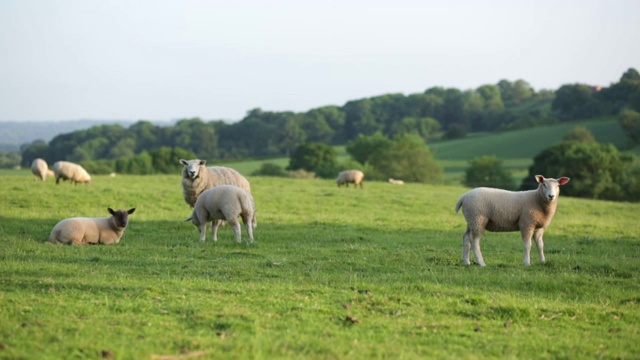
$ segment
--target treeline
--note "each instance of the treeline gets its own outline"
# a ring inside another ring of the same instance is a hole
[[[152,156],[160,150],[184,152],[205,159],[236,159],[287,156],[300,145],[306,143],[320,143],[332,145],[346,145],[361,135],[367,136],[380,133],[391,139],[406,135],[416,135],[425,140],[439,135],[449,138],[464,137],[467,132],[504,130],[617,114],[622,110],[640,112],[640,75],[636,69],[629,69],[622,76],[619,82],[603,88],[581,84],[565,85],[554,92],[548,90],[536,91],[524,80],[511,81],[503,80],[494,85],[483,85],[476,89],[463,91],[455,88],[434,87],[416,95],[391,94],[350,101],[342,106],[327,106],[313,109],[303,113],[285,112],[271,112],[254,109],[238,122],[229,124],[223,121],[204,121],[198,118],[180,120],[174,126],[157,126],[148,121],[140,121],[126,128],[120,125],[103,125],[84,130],[58,135],[49,142],[39,140],[21,147],[21,166],[28,166],[34,158],[41,157],[50,163],[60,160],[66,160],[83,163],[100,161],[105,169],[110,165],[113,172],[117,160]]]

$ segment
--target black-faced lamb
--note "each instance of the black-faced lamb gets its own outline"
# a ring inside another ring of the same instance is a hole
[[[74,163],[66,161],[59,161],[54,163],[53,168],[54,173],[56,178],[56,184],[58,184],[60,179],[65,180],[70,180],[70,182],[75,184],[82,183],[91,184],[91,177],[89,174],[81,165]]]
[[[336,177],[336,182],[338,186],[345,185],[347,188],[349,183],[354,184],[354,188],[358,186],[363,187],[364,174],[362,171],[353,169],[355,170],[347,170],[340,172],[337,178]]]
[[[559,187],[570,181],[569,177],[562,177],[558,179],[546,178],[541,175],[536,175],[535,179],[539,184],[537,189],[533,190],[515,192],[499,189],[481,187],[473,189],[463,194],[458,200],[455,207],[456,214],[462,207],[467,226],[463,238],[463,253],[462,260],[465,265],[470,265],[470,250],[472,250],[477,264],[485,266],[480,247],[480,240],[485,230],[496,232],[503,232],[520,231],[524,246],[524,265],[530,265],[530,251],[533,239],[536,244],[541,262],[545,262],[543,235],[545,228],[549,226],[555,213],[560,192]]]
[[[182,180],[183,196],[186,203],[194,207],[197,199],[202,192],[211,188],[221,185],[234,185],[244,189],[250,193],[251,191],[250,184],[248,180],[238,172],[232,168],[216,166],[210,167],[206,167],[206,160],[195,159],[191,160],[179,159],[180,163],[183,165],[182,176]]]
[[[44,160],[40,158],[37,158],[32,161],[31,165],[31,169],[32,173],[35,177],[36,180],[46,181],[46,177],[51,174],[51,172],[48,167],[48,165],[45,160]]]
[[[118,243],[123,235],[128,223],[128,216],[134,212],[135,208],[127,210],[121,209],[115,211],[108,207],[108,212],[112,215],[108,217],[95,218],[81,217],[70,218],[62,220],[55,225],[50,234],[49,241],[55,244],[71,244],[75,245],[92,244],[111,244]]]
[[[234,233],[235,241],[241,243],[241,227],[237,217],[241,217],[246,228],[249,240],[249,242],[253,242],[253,230],[257,225],[255,206],[253,199],[250,193],[244,189],[231,185],[220,185],[201,193],[196,202],[191,216],[184,221],[191,221],[200,231],[200,242],[205,242],[207,223],[212,221],[212,235],[213,241],[217,241],[217,233],[221,220],[226,220],[231,226]]]

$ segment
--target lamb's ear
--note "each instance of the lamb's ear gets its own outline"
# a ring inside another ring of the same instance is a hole
[[[538,183],[540,183],[544,182],[545,179],[544,176],[540,175],[535,175],[535,178]]]
[[[558,179],[558,181],[559,185],[563,185],[569,182],[570,178],[566,177],[562,177]]]
[[[108,208],[108,212],[112,215],[114,214],[114,210],[112,208]]]
[[[206,165],[206,160],[200,160],[199,164],[203,166]]]
[[[190,217],[184,220],[184,222],[186,222],[191,221],[193,217],[191,215]]]
[[[130,214],[135,213],[133,212],[137,209],[134,208],[132,208],[128,210],[127,213]]]
[[[179,161],[182,165],[187,166],[188,164],[188,162],[186,160],[182,159],[179,160]]]

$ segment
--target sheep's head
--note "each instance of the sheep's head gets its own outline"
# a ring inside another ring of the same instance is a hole
[[[541,175],[536,175],[535,177],[537,182],[539,183],[539,190],[543,196],[544,199],[551,202],[557,199],[559,195],[560,191],[559,187],[567,183],[570,179],[567,177],[562,177],[558,179],[549,178],[545,178]]]
[[[111,214],[114,220],[116,227],[120,228],[124,228],[127,226],[128,222],[128,215],[132,214],[135,210],[135,208],[134,208],[127,210],[122,209],[116,210],[112,210],[114,209],[108,208],[109,213]]]
[[[198,178],[201,166],[206,166],[206,160],[202,160],[198,159],[189,160],[179,159],[180,163],[184,166],[183,171],[183,176],[194,180]]]

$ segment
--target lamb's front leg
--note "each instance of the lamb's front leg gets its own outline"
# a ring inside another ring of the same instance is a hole
[[[523,241],[524,249],[524,257],[523,262],[525,266],[529,266],[530,264],[530,252],[532,244],[533,229],[526,228],[521,230],[521,236]]]
[[[205,222],[200,225],[199,226],[200,233],[200,237],[199,241],[201,242],[205,242],[207,226],[207,223]]]
[[[220,220],[213,220],[212,223],[212,237],[214,242],[217,242],[217,235],[220,224],[221,226],[222,221]]]
[[[544,228],[543,228],[535,230],[533,237],[537,247],[540,261],[541,263],[545,263],[546,261],[544,254],[544,242],[543,240]]]

